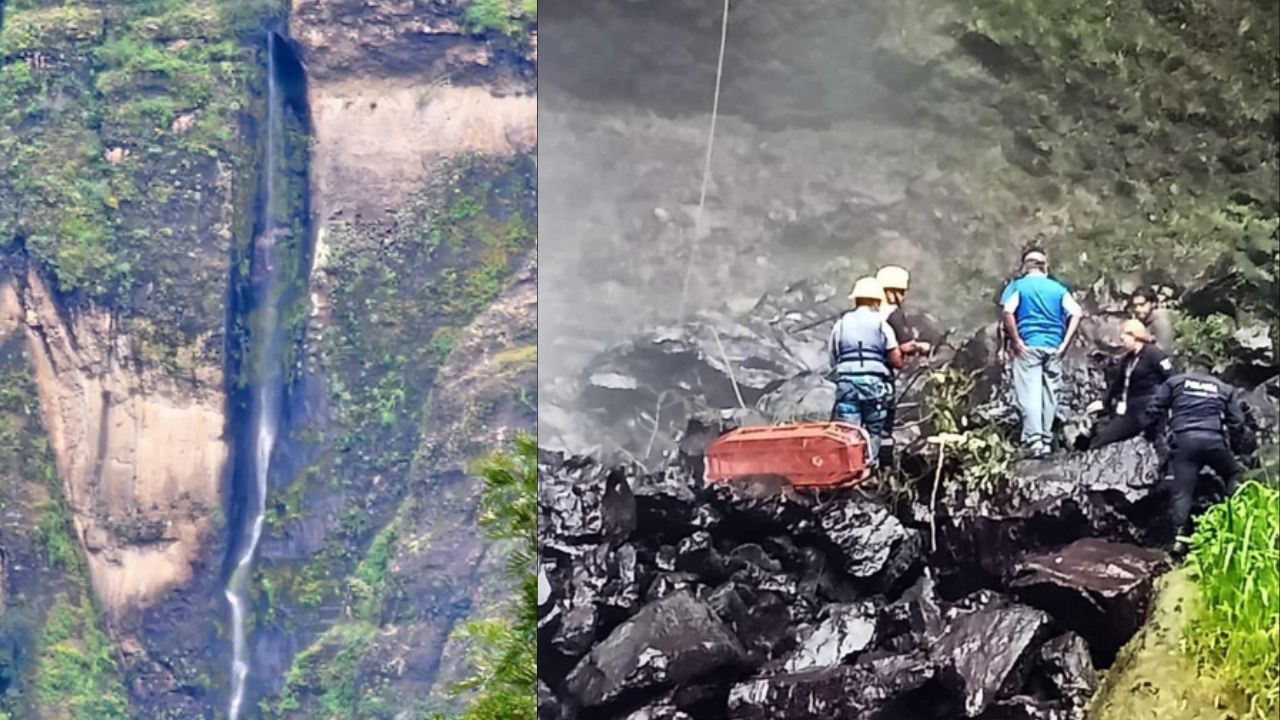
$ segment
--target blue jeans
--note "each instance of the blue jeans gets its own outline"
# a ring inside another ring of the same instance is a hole
[[[869,460],[872,465],[877,464],[882,439],[886,432],[891,431],[887,426],[889,411],[894,399],[893,386],[886,380],[879,377],[867,375],[850,376],[841,374],[836,380],[836,397],[831,420],[864,427],[870,437]]]
[[[1061,359],[1052,348],[1029,347],[1024,358],[1014,358],[1013,367],[1015,397],[1022,416],[1021,442],[1024,447],[1049,449],[1052,444],[1052,431],[1055,418],[1062,373]]]

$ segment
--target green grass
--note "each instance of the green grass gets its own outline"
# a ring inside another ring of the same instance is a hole
[[[1199,591],[1183,639],[1198,663],[1201,672],[1225,680],[1247,698],[1250,708],[1248,720],[1272,720],[1280,711],[1280,491],[1255,481],[1246,482],[1228,502],[1220,503],[1198,519],[1191,543],[1190,568]]]

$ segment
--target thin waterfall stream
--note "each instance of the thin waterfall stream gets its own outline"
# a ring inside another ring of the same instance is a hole
[[[248,437],[242,446],[248,458],[241,466],[244,507],[236,560],[225,590],[231,613],[232,659],[229,720],[240,720],[251,673],[247,619],[250,608],[251,581],[255,558],[263,532],[270,465],[279,430],[284,390],[284,367],[285,332],[281,319],[289,282],[283,276],[280,237],[289,234],[287,191],[281,185],[285,103],[278,77],[276,44],[281,41],[276,32],[267,32],[267,63],[266,134],[261,191],[263,214],[253,241],[248,296],[251,309],[248,348],[249,378]]]

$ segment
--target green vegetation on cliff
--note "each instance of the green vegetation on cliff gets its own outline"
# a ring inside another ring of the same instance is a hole
[[[125,3],[29,1],[10,4],[0,36],[0,249],[25,254],[66,296],[95,299],[121,311],[122,329],[129,333],[143,358],[188,379],[197,368],[219,363],[231,238],[240,231],[237,212],[251,213],[252,202],[237,210],[244,186],[253,188],[252,149],[239,132],[242,114],[250,110],[252,84],[260,66],[242,36],[251,22],[249,10],[271,10],[274,2],[244,3],[227,0],[151,0]],[[251,21],[261,28],[263,14]]]
[[[537,19],[537,0],[471,0],[466,6],[464,16],[469,31],[479,34],[487,32],[494,32],[523,39]]]
[[[528,436],[517,436],[510,453],[494,453],[477,465],[476,472],[485,483],[479,522],[493,541],[513,541],[508,564],[509,579],[516,589],[504,616],[468,622],[460,634],[471,641],[474,675],[459,685],[458,691],[475,690],[460,720],[537,720],[537,581],[535,572],[537,544],[537,440]]]
[[[0,521],[0,547],[4,548],[0,625],[0,674],[10,689],[0,697],[0,717],[39,717],[51,720],[124,720],[127,716],[126,696],[112,646],[101,628],[89,585],[85,564],[53,466],[53,457],[39,422],[38,399],[23,350],[25,338],[19,334],[0,340],[0,507],[10,519]],[[19,519],[30,518],[25,526]]]
[[[976,6],[963,22],[962,44],[1013,91],[1006,94],[999,109],[1013,136],[1004,155],[1024,172],[1046,208],[1068,208],[1071,217],[1057,254],[1062,274],[1079,287],[1136,275],[1185,282],[1204,269],[1232,279],[1222,293],[1228,310],[1245,310],[1275,324],[1274,298],[1280,273],[1280,199],[1273,191],[1280,176],[1275,131],[1280,75],[1280,5],[1239,0],[1184,0],[1156,3],[1127,0],[1100,4],[1083,0],[1001,0]]]
[[[263,703],[271,717],[298,718],[317,714],[344,719],[387,718],[404,705],[388,695],[395,661],[376,651],[352,666],[350,649],[365,637],[360,628],[389,628],[405,613],[457,613],[456,607],[425,607],[423,597],[404,597],[404,578],[396,572],[397,553],[425,551],[435,531],[417,520],[423,498],[411,488],[412,467],[426,473],[421,447],[436,375],[457,347],[471,321],[499,297],[534,248],[536,220],[533,161],[529,156],[503,162],[476,157],[460,159],[433,171],[431,184],[405,200],[391,218],[374,222],[351,221],[330,225],[322,241],[316,274],[329,291],[322,325],[314,326],[307,372],[327,382],[330,424],[297,430],[294,440],[315,450],[315,460],[290,487],[281,489],[268,502],[269,532],[283,537],[305,523],[324,522],[324,546],[304,561],[260,566],[259,624],[284,621],[287,630],[314,612],[341,614],[296,660],[283,694]],[[348,676],[356,679],[349,692],[336,690]],[[463,518],[471,510],[460,505],[452,510]],[[415,698],[425,714],[426,698]]]

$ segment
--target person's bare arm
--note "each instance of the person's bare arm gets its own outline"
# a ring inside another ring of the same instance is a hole
[[[901,370],[904,366],[903,354],[900,348],[895,348],[888,350],[887,355],[889,365],[896,370]]]
[[[1016,318],[1012,312],[1006,310],[1003,313],[1003,321],[1006,334],[1010,341],[1010,345],[1016,357],[1021,358],[1026,356],[1026,347],[1018,333]]]
[[[1071,345],[1077,332],[1084,311],[1069,293],[1063,297],[1063,306],[1068,314],[1068,323],[1063,341],[1056,351],[1059,355],[1063,354]]]
[[[1073,341],[1079,326],[1080,320],[1080,314],[1072,314],[1069,319],[1067,328],[1063,342],[1058,349],[1058,354],[1062,354],[1069,348]]]

